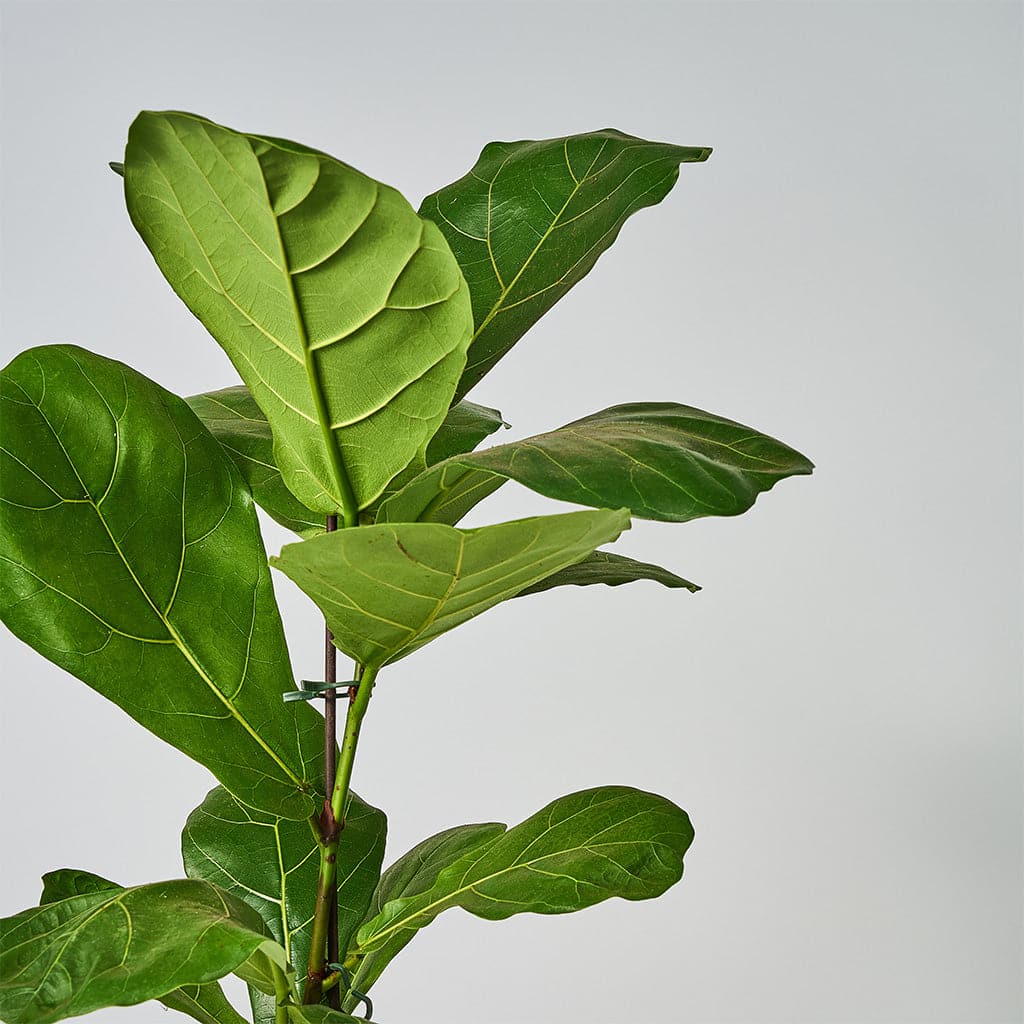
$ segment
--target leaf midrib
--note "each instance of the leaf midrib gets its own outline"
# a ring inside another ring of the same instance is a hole
[[[346,526],[354,524],[358,513],[358,505],[351,482],[346,470],[338,438],[332,429],[325,396],[314,363],[314,353],[309,341],[307,326],[295,289],[279,220],[269,196],[269,189],[260,160],[249,143],[259,173],[268,210],[272,219],[281,257],[281,265],[303,355],[303,361],[323,442],[327,452],[336,492]],[[379,193],[379,187],[374,183],[374,199],[371,210],[376,206]]]
[[[570,166],[570,175],[575,183],[567,198],[517,272],[506,287],[503,283],[496,266],[492,266],[501,291],[498,297],[470,340],[470,347],[500,311],[507,297],[530,265],[533,259],[552,233],[560,218],[577,194],[607,145],[606,139],[583,175],[577,180]],[[488,206],[487,245],[489,254],[491,250],[491,232],[490,228],[491,206],[491,191],[502,171],[514,154],[510,153],[501,164],[489,184],[488,195]]]
[[[445,904],[469,891],[476,891],[475,887],[511,872],[523,869],[530,869],[548,859],[586,850],[590,851],[604,847],[630,844],[630,840],[623,839],[612,842],[598,843],[588,843],[551,852],[526,861],[519,861],[466,884],[462,884],[437,900],[413,913],[397,919],[385,928],[371,937],[374,947],[366,952],[371,953],[383,947],[382,936],[385,940],[394,932],[407,929],[410,921],[428,914],[436,908],[445,909]],[[467,868],[467,872],[487,854],[489,846],[481,850],[478,858]],[[647,845],[666,845],[652,840],[646,840]],[[483,898],[490,898],[484,894],[476,893]],[[497,836],[495,842],[499,841],[502,836]],[[582,880],[573,878],[578,883]]]

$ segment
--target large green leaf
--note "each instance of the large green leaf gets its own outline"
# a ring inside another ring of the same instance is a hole
[[[204,882],[178,880],[129,888],[99,889],[26,911],[0,921],[0,1017],[9,1024],[45,1024],[105,1007],[130,1005],[162,997],[182,987],[205,984],[242,968],[250,957],[259,956],[268,943],[260,916],[244,903]]]
[[[257,503],[278,523],[304,536],[310,536],[324,531],[324,517],[302,505],[287,487],[274,461],[272,433],[268,422],[246,386],[242,385],[192,396],[186,400],[205,425],[221,443],[243,475]],[[505,424],[499,411],[463,400],[452,407],[428,446],[423,464],[417,471],[452,455],[470,451],[486,437]],[[397,482],[391,481],[388,488],[394,488]]]
[[[283,704],[280,696],[294,684],[251,495],[225,453],[184,402],[125,365],[70,346],[50,346],[24,352],[0,373],[0,417],[4,427],[0,456],[0,617],[18,637],[113,701],[151,731],[201,763],[244,802],[293,818],[307,817],[322,755],[322,722],[306,704]]]
[[[187,876],[214,883],[255,908],[299,974],[305,973],[319,872],[318,846],[309,825],[254,811],[242,805],[221,787],[216,787],[190,815],[182,833],[182,854]],[[338,852],[338,919],[341,948],[346,948],[350,938],[364,918],[379,878],[386,836],[386,819],[384,813],[351,795]]]
[[[432,223],[419,217],[399,193],[323,153],[286,141],[238,133],[191,114],[143,112],[131,126],[125,156],[125,191],[130,216],[170,284],[225,350],[272,425],[276,463],[299,502],[321,514],[342,511],[351,518],[379,496],[390,479],[423,453],[450,406],[473,326],[467,286],[444,237]]]
[[[414,897],[432,889],[442,871],[472,851],[482,849],[506,831],[507,826],[498,822],[453,827],[424,840],[397,860],[381,877],[366,916],[366,922],[378,919],[388,904],[399,899]],[[384,942],[369,952],[353,951],[354,978],[352,987],[359,992],[367,992],[395,957],[415,936],[418,929],[410,928],[393,931]],[[346,1003],[347,1008],[354,1009],[358,1002],[352,997]]]
[[[339,649],[372,669],[405,656],[436,637],[585,556],[629,527],[628,512],[603,509],[527,519],[463,531],[439,524],[394,524],[339,531],[287,546],[270,562],[293,580],[322,610]]]
[[[591,555],[575,564],[553,574],[520,592],[519,597],[542,592],[560,586],[586,586],[600,584],[615,586],[647,579],[669,588],[682,588],[694,593],[700,590],[699,586],[657,565],[640,561],[608,551],[596,551]]]
[[[602,787],[562,797],[512,829],[492,825],[476,826],[474,832],[444,833],[410,853],[403,870],[388,869],[372,907],[380,910],[358,930],[356,957],[361,960],[354,985],[365,992],[393,956],[418,931],[446,909],[457,906],[487,920],[500,920],[522,912],[558,914],[580,910],[615,896],[635,901],[659,896],[682,877],[684,855],[693,840],[693,830],[685,812],[663,797],[626,787]]]
[[[678,146],[644,140],[611,129],[550,140],[489,143],[467,175],[423,200],[419,213],[435,221],[447,239],[470,285],[475,331],[457,394],[465,395],[558,299],[591,270],[600,254],[612,244],[626,219],[637,210],[659,203],[677,181],[680,164],[707,160],[711,149]]]
[[[204,1024],[248,1024],[230,1003],[218,983],[214,981],[203,984],[196,984],[178,988],[160,997],[159,1001],[169,1008],[183,1013]],[[91,873],[75,869],[59,869],[43,875],[43,891],[39,905],[50,904],[79,895],[122,889],[118,884]]]
[[[378,514],[378,522],[455,522],[509,478],[551,498],[597,507],[627,507],[635,517],[682,523],[699,517],[738,515],[751,507],[757,496],[788,476],[810,474],[814,465],[794,449],[749,427],[701,410],[672,403],[636,403],[612,407],[547,433],[445,460],[431,467],[382,504]]]

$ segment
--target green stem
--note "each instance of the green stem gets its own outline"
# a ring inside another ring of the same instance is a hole
[[[365,667],[358,673],[359,681],[354,702],[350,705],[340,752],[331,806],[335,819],[343,825],[345,805],[347,801],[356,748],[363,719],[371,697],[376,675],[376,668]]]
[[[275,1024],[288,1024],[288,1017],[287,1008],[290,997],[289,986],[287,978],[282,970],[274,963],[273,970],[275,993]]]
[[[311,933],[311,943],[303,1002],[307,1005],[319,1004],[323,995],[323,984],[326,972],[327,945],[330,922],[331,896],[337,884],[337,856],[357,744],[362,723],[372,692],[377,669],[367,667],[363,669],[354,702],[349,706],[333,789],[321,820],[320,868],[316,901]]]

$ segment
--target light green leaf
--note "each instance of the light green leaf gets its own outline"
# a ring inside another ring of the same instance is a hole
[[[693,840],[693,831],[686,813],[665,798],[626,787],[602,787],[559,798],[516,827],[504,832],[500,826],[478,826],[479,843],[470,841],[469,848],[427,858],[428,866],[414,874],[412,881],[384,891],[391,872],[382,877],[379,912],[358,931],[356,955],[368,964],[356,971],[355,987],[365,991],[398,949],[442,911],[457,906],[487,920],[500,920],[522,912],[558,914],[580,910],[612,897],[638,900],[658,897],[682,877],[684,855]]]
[[[294,683],[252,499],[224,451],[182,401],[125,365],[71,346],[51,346],[23,352],[0,375],[0,417],[3,423],[0,519],[0,617],[19,638],[111,700],[151,731],[204,765],[242,801],[295,819],[308,816],[322,756],[322,721],[312,708],[280,701]]]
[[[468,288],[443,236],[433,224],[420,218],[400,194],[327,155],[290,142],[238,133],[191,114],[143,112],[131,126],[125,156],[125,191],[130,216],[170,284],[225,350],[274,429],[275,461],[299,502],[322,515],[341,511],[351,519],[379,496],[389,481],[423,451],[446,415],[463,365],[472,325]]]
[[[791,447],[741,424],[707,412],[673,403],[635,403],[612,407],[545,434],[445,460],[428,469],[381,505],[377,522],[455,522],[509,478],[547,497],[595,507],[627,507],[635,517],[683,523],[699,517],[738,515],[751,507],[758,495],[788,476],[810,474],[814,465]]]
[[[318,847],[308,822],[297,822],[245,808],[221,787],[216,787],[190,815],[182,832],[182,854],[187,876],[214,883],[256,909],[298,973],[303,975],[307,964],[319,869]],[[338,920],[341,948],[345,948],[349,939],[364,918],[380,874],[386,836],[386,816],[352,794],[338,851]]]
[[[286,486],[273,457],[273,438],[269,423],[246,386],[237,386],[189,397],[185,400],[206,427],[221,444],[241,473],[257,502],[276,522],[302,535],[311,535],[324,530],[324,516],[305,507]]]
[[[338,531],[284,547],[270,563],[291,578],[323,611],[337,646],[356,661],[374,669],[405,656],[445,632],[592,552],[598,545],[616,539],[630,524],[626,511],[598,510],[520,520],[471,530],[461,530],[437,524],[396,524]]]
[[[650,580],[671,588],[684,588],[694,593],[700,590],[699,586],[657,565],[640,561],[608,551],[596,551],[591,555],[575,564],[557,572],[520,592],[519,597],[542,592],[556,587],[572,585],[585,586],[600,584],[615,586],[642,580]]]
[[[677,181],[680,164],[706,160],[712,150],[647,141],[610,129],[550,140],[489,143],[468,175],[424,199],[419,212],[437,223],[458,259],[471,291],[475,332],[457,395],[465,395],[551,306],[590,271],[600,254],[612,244],[626,219],[639,209],[659,203]]]
[[[0,1017],[9,1024],[45,1024],[110,1006],[124,1006],[162,997],[182,987],[206,984],[238,969],[267,943],[261,919],[251,908],[207,883],[179,880],[128,888],[100,889],[20,913],[0,921]]]
[[[432,889],[442,871],[471,851],[480,850],[506,831],[506,826],[497,822],[453,827],[425,840],[401,857],[382,875],[366,915],[366,921],[377,920],[387,904],[400,899],[414,897]],[[367,992],[388,965],[416,934],[416,929],[403,929],[392,932],[384,943],[367,953],[357,952],[352,987],[359,992]],[[344,1005],[353,1010],[359,1001],[350,997]]]
[[[311,536],[324,531],[324,517],[302,505],[286,486],[273,457],[273,439],[269,423],[247,388],[243,385],[192,396],[185,400],[211,433],[219,440],[244,477],[256,501],[275,521],[303,536]],[[451,455],[469,451],[501,426],[507,426],[498,411],[463,400],[451,408],[429,444],[423,461],[411,474],[407,470],[390,483],[388,490],[397,489],[396,482],[404,482],[429,465]]]

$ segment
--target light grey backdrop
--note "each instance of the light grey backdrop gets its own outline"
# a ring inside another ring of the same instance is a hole
[[[453,911],[422,933],[374,992],[383,1022],[1008,1022],[1021,1020],[1021,570],[1020,546],[1021,8],[1017,3],[819,4],[74,4],[5,2],[3,17],[3,362],[28,345],[68,340],[126,361],[180,394],[231,384],[230,365],[168,289],[126,218],[118,180],[107,170],[138,108],[188,108],[238,128],[289,136],[320,147],[403,189],[412,200],[465,173],[486,140],[559,135],[611,125],[648,137],[716,148],[708,164],[688,167],[663,206],[639,214],[596,268],[473,393],[503,410],[519,437],[622,400],[678,400],[740,419],[796,445],[819,464],[815,477],[782,483],[745,517],[672,527],[638,522],[622,549],[667,564],[706,587],[698,597],[654,588],[568,590],[503,606],[386,673],[367,722],[355,785],[391,814],[390,857],[442,827],[473,820],[518,820],[562,792],[607,782],[664,792],[690,810],[698,833],[683,882],[659,902],[606,904],[577,916],[486,923]],[[178,828],[213,780],[4,632],[2,913],[33,904],[41,871],[72,864],[130,883],[179,875]],[[297,676],[316,676],[321,629],[310,605],[277,575]],[[510,485],[475,516],[495,520],[551,507]],[[163,1019],[152,1005],[97,1015],[115,1024]]]

